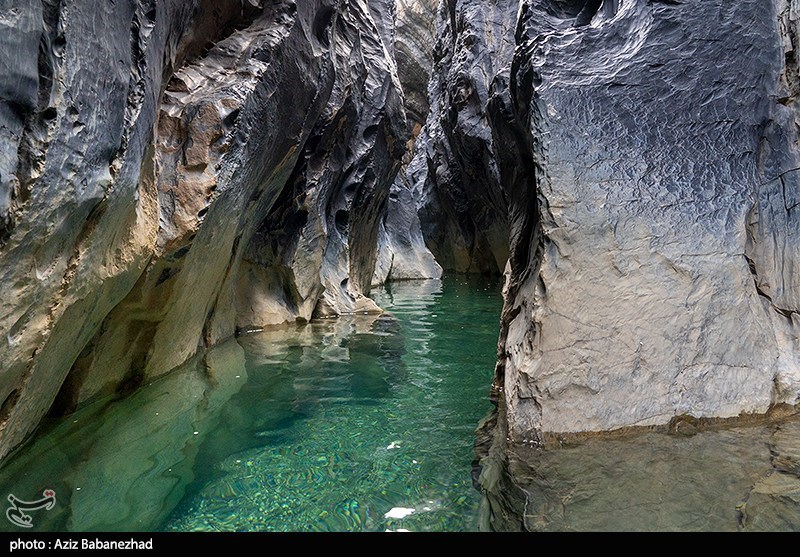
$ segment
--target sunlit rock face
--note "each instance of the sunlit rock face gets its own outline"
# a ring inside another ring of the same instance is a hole
[[[379,310],[368,297],[375,266],[378,234],[408,137],[399,80],[391,51],[393,1],[177,1],[124,0],[112,4],[49,2],[20,3],[2,16],[3,33],[0,171],[0,329],[5,337],[0,353],[0,458],[27,436],[50,408],[58,415],[101,393],[133,390],[141,381],[164,373],[235,332],[298,319]]]
[[[428,95],[429,113],[406,176],[427,246],[445,271],[506,272],[507,280],[494,393],[505,404],[511,438],[538,442],[547,435],[667,424],[674,416],[723,417],[763,413],[776,404],[797,404],[800,387],[798,325],[796,193],[798,93],[798,4],[780,0],[765,6],[745,3],[552,0],[440,2]]]
[[[396,29],[394,45],[399,77],[403,87],[407,119],[410,130],[414,136],[418,135],[420,129],[426,122],[429,110],[428,86],[433,66],[433,47],[436,40],[436,29],[438,0],[397,0]]]
[[[548,435],[666,424],[675,416],[734,417],[742,413],[763,413],[776,403],[796,404],[800,387],[797,304],[795,175],[798,164],[796,116],[795,12],[783,3],[694,1],[677,3],[630,0],[626,2],[523,1],[516,24],[516,53],[491,73],[490,96],[479,104],[487,115],[494,142],[503,146],[494,157],[510,230],[509,256],[495,394],[504,401],[510,438],[538,442]],[[458,26],[471,3],[454,4],[445,24]],[[498,4],[474,3],[473,13],[497,8],[496,22],[509,12]],[[465,91],[463,78],[447,80],[451,91]],[[469,56],[469,48],[457,44],[454,59]],[[453,100],[473,98],[463,95],[449,99],[453,115],[462,105]]]

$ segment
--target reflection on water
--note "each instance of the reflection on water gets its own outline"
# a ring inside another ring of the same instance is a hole
[[[487,397],[495,355],[500,297],[497,282],[461,279],[398,283],[373,295],[389,314],[336,319],[249,335],[215,348],[205,357],[115,403],[100,402],[50,426],[0,471],[2,490],[30,500],[48,486],[57,492],[57,508],[35,514],[35,530],[385,530],[460,530],[477,528],[478,495],[471,487],[470,467],[475,424],[490,408]],[[0,520],[0,529],[14,529]]]
[[[689,436],[650,432],[617,439],[594,438],[576,445],[544,449],[506,445],[505,435],[493,436],[493,445],[482,462],[481,484],[486,488],[481,515],[481,528],[494,530],[671,531],[799,530],[800,526],[800,422],[796,417],[781,424],[700,432]]]

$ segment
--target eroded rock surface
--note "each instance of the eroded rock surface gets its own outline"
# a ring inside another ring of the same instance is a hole
[[[436,17],[438,0],[397,0],[396,29],[394,48],[399,78],[402,85],[409,137],[403,166],[391,188],[387,210],[379,229],[378,252],[373,283],[379,285],[389,280],[440,278],[443,270],[426,244],[418,214],[423,203],[423,186],[427,172],[426,147],[428,143],[428,136],[423,127],[429,114],[428,85],[433,67],[433,46],[436,39]]]
[[[100,5],[51,1],[10,3],[0,22],[5,30],[2,66],[0,185],[0,328],[2,332],[0,388],[0,458],[27,436],[50,407],[58,415],[99,394],[134,389],[141,381],[164,373],[237,331],[316,316],[379,311],[368,296],[375,263],[378,231],[406,145],[407,132],[400,85],[391,51],[393,18],[384,16],[393,3],[382,0],[239,2],[129,0]]]
[[[795,290],[793,206],[782,198],[791,195],[790,170],[798,166],[793,112],[787,101],[786,39],[776,5],[751,2],[606,2],[586,22],[579,3],[528,1],[522,4],[509,85],[511,118],[493,118],[494,134],[509,138],[511,156],[498,160],[511,220],[511,247],[496,385],[506,404],[511,438],[537,441],[542,433],[592,431],[667,423],[676,415],[731,417],[744,413],[762,413],[777,403],[795,404],[800,391]]]
[[[487,529],[790,529],[797,526],[796,428],[737,430],[693,436],[696,417],[728,418],[796,405],[800,391],[796,204],[798,155],[798,3],[779,0],[769,4],[690,1],[567,2],[523,0],[516,25],[516,53],[507,68],[496,71],[486,111],[495,141],[503,145],[494,159],[507,206],[510,237],[500,341],[493,393],[500,406],[481,427],[476,448],[482,470],[476,480],[484,495],[483,527]],[[650,434],[623,439],[592,438],[564,451],[551,450],[572,433],[669,424],[687,438]],[[730,455],[755,442],[744,466],[729,469]]]
[[[419,199],[422,228],[427,244],[439,263],[448,271],[479,273],[502,273],[508,257],[509,237],[507,203],[496,162],[507,146],[494,137],[489,115],[495,77],[510,65],[515,46],[514,33],[518,0],[494,0],[490,2],[459,2],[448,0],[440,4],[433,73],[429,86],[430,111],[425,137],[418,141],[417,148],[426,158],[425,173],[415,179],[421,181]]]
[[[438,0],[397,0],[396,31],[394,46],[398,72],[405,96],[404,104],[409,127],[413,136],[417,136],[421,128],[426,122],[429,110],[428,86],[433,66],[433,46],[436,40],[436,29]]]
[[[400,172],[391,188],[387,210],[379,229],[378,244],[378,253],[373,280],[373,284],[382,284],[389,280],[428,279],[437,279],[442,277],[443,270],[427,246],[422,231],[418,212],[422,181],[419,177],[425,173],[425,157],[423,151],[415,151],[413,158]],[[421,142],[425,142],[425,134],[423,130]]]

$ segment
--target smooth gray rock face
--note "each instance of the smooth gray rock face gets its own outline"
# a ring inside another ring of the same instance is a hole
[[[418,201],[421,196],[421,186],[424,182],[426,160],[424,151],[417,150],[409,164],[402,169],[391,188],[387,210],[379,229],[378,244],[378,253],[372,285],[382,284],[390,280],[427,279],[441,279],[443,270],[425,243],[418,214]],[[424,144],[426,137],[424,129],[418,139],[417,144]]]
[[[792,170],[798,167],[793,111],[781,99],[789,95],[784,71],[785,45],[775,4],[751,1],[621,2],[617,11],[600,7],[585,25],[576,21],[580,3],[524,1],[517,30],[518,46],[507,81],[510,103],[502,102],[506,81],[501,72],[494,84],[498,102],[488,107],[495,136],[506,138],[507,150],[497,161],[509,208],[511,247],[495,389],[504,400],[511,439],[538,441],[542,434],[606,430],[668,423],[675,415],[730,417],[745,413],[763,413],[774,403],[797,403],[800,390],[796,273],[797,228],[792,203]]]
[[[26,437],[52,405],[57,415],[98,394],[133,389],[144,379],[162,374],[237,331],[311,317],[380,310],[368,297],[375,264],[377,235],[408,138],[401,89],[391,52],[392,18],[383,17],[393,3],[386,0],[175,1],[127,0],[110,2],[8,1],[0,4],[0,68],[0,278],[4,286],[0,294],[0,402],[0,458]]]

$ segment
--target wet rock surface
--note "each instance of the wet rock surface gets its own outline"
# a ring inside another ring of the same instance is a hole
[[[745,501],[737,507],[740,515],[739,522],[742,529],[756,531],[796,531],[800,520],[800,422],[795,421],[780,425],[769,438],[769,447],[773,471],[755,483]]]

